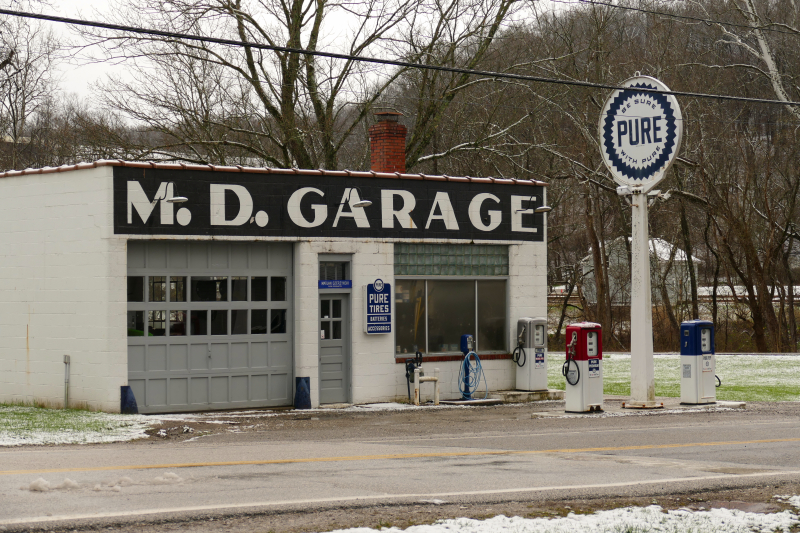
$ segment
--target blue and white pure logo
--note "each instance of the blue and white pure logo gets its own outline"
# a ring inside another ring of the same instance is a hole
[[[374,287],[375,291],[380,292],[382,292],[384,287],[384,282],[380,279],[376,279],[374,283]]]
[[[626,81],[623,85],[629,89],[615,91],[606,102],[600,120],[600,130],[601,150],[606,164],[616,181],[624,185],[642,185],[660,181],[676,155],[679,148],[682,134],[682,116],[676,99],[672,95],[641,91],[636,89],[650,89],[660,91],[670,91],[664,84],[653,78],[640,76]]]

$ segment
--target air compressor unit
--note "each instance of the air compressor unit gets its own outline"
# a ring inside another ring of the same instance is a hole
[[[542,317],[533,318],[526,317],[518,319],[517,336],[517,345],[513,352],[513,359],[516,364],[516,389],[524,391],[546,391],[548,387],[547,366],[547,319]]]

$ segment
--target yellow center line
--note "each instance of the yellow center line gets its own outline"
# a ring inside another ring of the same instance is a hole
[[[606,447],[568,448],[541,450],[514,450],[492,451],[420,453],[323,457],[265,460],[205,462],[195,463],[177,463],[134,465],[120,465],[93,467],[82,467],[0,471],[0,475],[11,475],[78,472],[132,470],[206,467],[225,466],[268,465],[380,460],[462,457],[489,456],[504,456],[564,453],[576,453],[667,449],[697,447],[777,443],[800,442],[800,438],[783,438],[781,439],[766,439],[739,441],[702,442]]]

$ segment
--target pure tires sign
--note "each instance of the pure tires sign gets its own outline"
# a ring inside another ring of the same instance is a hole
[[[615,180],[621,185],[635,186],[654,185],[661,180],[672,163],[680,147],[683,123],[680,108],[674,96],[661,93],[670,89],[658,80],[645,76],[638,76],[625,81],[622,85],[627,89],[614,91],[606,102],[600,118],[599,133],[602,154],[606,165]]]

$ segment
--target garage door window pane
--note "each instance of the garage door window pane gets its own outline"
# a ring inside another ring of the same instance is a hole
[[[426,352],[425,341],[425,312],[426,308],[425,295],[425,280],[396,280],[395,291],[396,331],[397,353],[412,354],[418,351]]]
[[[190,317],[191,323],[191,335],[208,335],[207,311],[203,310],[204,311],[191,311]]]
[[[144,302],[144,277],[140,276],[129,276],[127,281],[128,285],[127,290],[128,295],[127,300],[129,302]]]
[[[231,301],[247,301],[247,277],[233,277],[231,281]]]
[[[192,301],[199,302],[228,301],[227,292],[228,294],[227,277],[191,277],[191,293]]]
[[[251,334],[267,334],[267,322],[268,310],[251,310]]]
[[[486,281],[478,281],[478,346],[480,351],[505,351],[507,335],[506,326],[506,280],[488,280]]]
[[[166,301],[166,276],[149,276],[149,301],[154,302],[161,302]]]
[[[144,336],[144,311],[128,311],[128,337],[137,337]]]
[[[243,335],[248,333],[247,321],[248,311],[246,310],[231,310],[231,329],[233,335]]]
[[[169,311],[170,331],[170,336],[185,336],[187,332],[186,329],[186,325],[187,311]]]
[[[180,276],[178,277],[174,276],[170,276],[170,302],[186,302],[186,276]]]
[[[275,334],[286,333],[286,310],[274,309],[271,312],[272,321],[271,319],[271,333]]]
[[[475,334],[475,281],[432,281],[428,282],[429,352],[460,352],[460,338],[462,334]]]
[[[211,325],[211,335],[228,335],[228,316],[227,310],[212,310],[210,319]]]
[[[286,277],[271,277],[271,289],[272,301],[286,301]]]
[[[252,277],[251,280],[251,301],[267,301],[267,283],[268,277]]]
[[[149,336],[166,336],[166,311],[148,311],[148,330]]]

